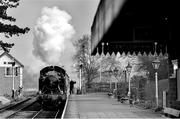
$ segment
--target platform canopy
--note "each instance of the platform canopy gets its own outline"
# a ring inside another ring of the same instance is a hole
[[[147,52],[147,53],[155,51],[155,47],[154,43],[157,42],[157,52],[161,52],[165,53],[167,52],[173,57],[177,57],[178,53],[173,51],[179,50],[179,47],[176,41],[180,38],[178,34],[179,28],[179,7],[177,1],[167,0],[100,0],[99,6],[98,6],[91,29],[91,37],[92,35],[91,47],[92,55],[94,55],[98,52],[101,53],[102,51],[106,54],[108,51],[109,53],[116,52],[114,53],[121,52]]]

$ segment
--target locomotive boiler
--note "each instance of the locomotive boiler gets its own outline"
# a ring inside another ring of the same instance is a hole
[[[69,93],[69,77],[64,69],[58,66],[48,66],[44,68],[40,71],[39,84],[39,94],[37,99],[39,103],[40,103],[43,108],[52,109],[56,109],[61,108],[62,104],[64,104],[66,100]]]

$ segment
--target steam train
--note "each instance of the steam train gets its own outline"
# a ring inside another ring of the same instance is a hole
[[[39,91],[38,95],[37,100],[42,107],[42,108],[49,109],[56,109],[61,108],[62,104],[64,104],[66,100],[69,93],[69,77],[64,69],[58,66],[48,66],[44,68],[40,71],[39,84]]]

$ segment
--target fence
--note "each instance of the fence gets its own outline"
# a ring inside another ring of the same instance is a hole
[[[113,90],[114,90],[116,86],[114,85],[117,85],[117,89],[121,89],[122,92],[126,91],[127,93],[127,85],[123,85],[125,84],[121,82],[116,83],[114,82],[108,83],[110,82],[102,82],[98,83],[92,83],[92,87],[85,90],[89,93],[102,92],[113,92]]]
[[[114,82],[110,83],[106,82],[102,82],[98,83],[92,83],[92,87],[85,90],[89,93],[102,92],[108,92],[113,90],[114,88],[115,90],[115,83]]]
[[[155,83],[154,81],[150,81],[148,84],[146,81],[142,83],[144,84],[143,85],[138,83],[139,85],[137,86],[132,83],[134,82],[131,82],[131,95],[134,95],[136,99],[140,100],[140,101],[148,103],[151,102],[151,106],[154,105],[155,101]],[[115,96],[116,98],[116,95],[127,95],[128,91],[128,82],[119,82],[115,84],[113,81],[112,83],[106,82],[103,82],[99,83],[93,83],[91,88],[85,90],[89,93],[104,92],[113,92],[116,86],[114,85],[117,85],[117,89],[115,93],[116,94]],[[159,106],[163,107],[162,106],[162,93],[163,91],[167,91],[168,87],[168,80],[166,79],[164,80],[159,80],[158,85],[159,83],[159,92],[158,90],[159,98]]]

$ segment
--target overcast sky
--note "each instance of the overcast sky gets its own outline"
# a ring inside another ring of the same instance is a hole
[[[53,58],[47,59],[42,55],[46,55],[45,51],[48,49],[55,52],[61,50],[58,58],[60,57],[61,64],[65,66],[69,73],[70,77],[75,78],[75,77],[71,75],[71,67],[73,63],[70,57],[74,53],[74,49],[70,41],[75,40],[79,38],[84,34],[90,34],[91,27],[94,17],[99,1],[100,0],[20,0],[20,4],[17,8],[8,10],[8,14],[16,18],[15,24],[21,27],[28,27],[31,29],[30,32],[24,35],[20,35],[19,37],[14,36],[8,40],[2,36],[1,37],[2,41],[10,42],[14,42],[15,46],[11,50],[10,54],[11,54],[18,60],[27,67],[28,65],[34,72],[38,72],[38,65],[42,63],[42,61],[47,61],[47,63],[56,62]],[[52,48],[57,46],[62,46],[61,42],[64,43],[65,47],[53,49]],[[58,41],[60,45],[53,39],[57,39],[62,38],[62,41]],[[55,43],[55,46],[50,47],[46,44],[52,44]],[[52,54],[48,52],[52,57],[57,54]],[[56,32],[60,29],[60,35]],[[47,39],[47,41],[41,41],[42,39]],[[52,41],[48,41],[49,36]],[[42,51],[38,51],[38,48],[42,49]],[[45,34],[46,35],[42,37],[41,34]],[[50,19],[50,21],[44,20],[46,19]],[[64,21],[58,20],[60,19],[64,19]],[[39,44],[43,42],[44,44],[41,45]],[[45,46],[44,49],[40,46]],[[59,29],[56,31],[53,29]],[[62,21],[63,23],[64,26],[62,26]],[[53,36],[57,35],[57,37]]]

